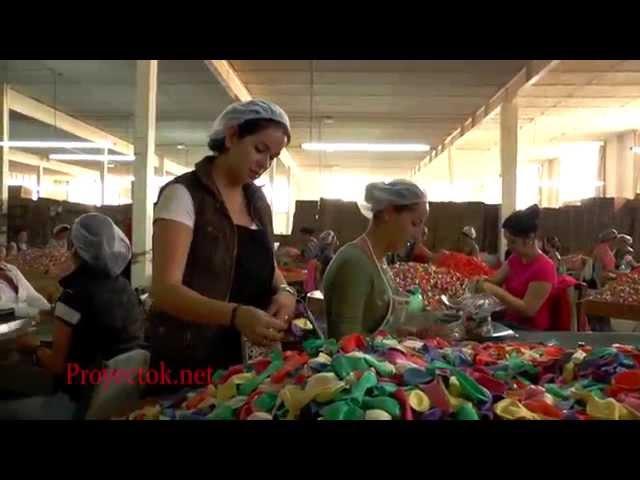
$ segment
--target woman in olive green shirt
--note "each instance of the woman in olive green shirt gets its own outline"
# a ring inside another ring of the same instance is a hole
[[[428,213],[427,198],[423,190],[413,183],[405,180],[395,180],[388,183],[379,182],[370,184],[366,187],[365,198],[371,218],[368,229],[364,235],[344,247],[338,252],[326,271],[324,279],[324,293],[329,337],[338,338],[351,333],[374,333],[392,314],[395,288],[384,259],[387,254],[400,251],[418,232],[422,231]]]

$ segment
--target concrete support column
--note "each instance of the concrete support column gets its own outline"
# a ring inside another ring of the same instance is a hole
[[[101,205],[106,205],[106,188],[108,168],[108,162],[107,158],[108,152],[107,148],[104,153],[105,154],[105,158],[102,162],[100,173],[101,189]]]
[[[153,200],[151,196],[151,190],[155,161],[156,107],[157,79],[158,60],[137,60],[134,154],[135,158],[134,169],[135,187],[133,194],[133,208],[132,229],[134,260],[132,266],[132,287],[150,287],[151,277],[152,221],[153,213]]]
[[[0,243],[6,244],[8,233],[8,193],[9,171],[9,148],[4,144],[0,148]],[[5,83],[0,83],[0,140],[4,142],[9,142],[9,114],[8,91],[8,85]]]
[[[502,104],[500,110],[500,152],[501,166],[502,194],[500,224],[516,209],[517,187],[518,132],[518,113],[517,104],[513,101],[509,101]],[[506,249],[506,244],[503,239],[501,230],[499,236],[499,241],[501,258],[504,258],[504,253]]]
[[[37,186],[38,198],[43,197],[44,189],[44,168],[41,164],[37,169]]]

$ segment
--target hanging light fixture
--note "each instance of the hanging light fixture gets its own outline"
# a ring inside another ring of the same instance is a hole
[[[0,141],[0,146],[11,148],[67,148],[71,149],[75,148],[80,149],[101,149],[110,148],[114,145],[110,142],[88,142],[66,141]]]
[[[131,155],[127,155],[91,154],[51,154],[48,159],[55,160],[78,161],[114,161],[131,162],[135,160],[135,156]]]

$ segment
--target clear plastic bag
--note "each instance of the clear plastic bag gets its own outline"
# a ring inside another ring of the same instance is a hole
[[[461,314],[462,319],[450,325],[452,337],[457,340],[472,339],[479,339],[492,337],[494,332],[491,318],[491,314],[504,308],[502,304],[493,296],[486,294],[481,294],[468,293],[455,300],[446,300],[448,304]]]

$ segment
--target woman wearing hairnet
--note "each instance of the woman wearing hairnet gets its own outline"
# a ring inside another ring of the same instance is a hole
[[[471,226],[465,226],[460,233],[460,253],[469,256],[476,258],[480,258],[480,253],[479,248],[476,242],[476,233],[475,229]]]
[[[267,101],[254,100],[230,105],[215,121],[208,145],[213,154],[203,158],[192,171],[176,178],[161,190],[154,214],[151,335],[152,363],[159,361],[176,368],[226,367],[243,361],[243,336],[255,345],[270,347],[279,342],[293,315],[296,302],[296,292],[287,285],[275,262],[273,243],[272,213],[263,191],[253,183],[269,169],[291,139],[289,120],[282,108]]]
[[[89,213],[79,217],[72,226],[70,236],[74,267],[73,271],[59,281],[63,291],[54,308],[53,314],[55,318],[52,349],[41,346],[37,337],[25,336],[17,338],[17,347],[20,352],[32,354],[34,364],[60,379],[57,395],[23,399],[0,406],[0,418],[65,419],[77,415],[77,409],[85,408],[92,392],[90,387],[77,381],[69,381],[65,375],[67,366],[76,365],[83,370],[100,369],[106,361],[139,347],[143,339],[143,311],[138,299],[128,282],[120,275],[131,256],[131,248],[127,239],[109,217],[95,213]]]
[[[390,253],[399,251],[422,231],[428,211],[426,195],[416,184],[405,180],[395,180],[388,183],[373,183],[366,186],[365,198],[371,218],[369,226],[365,234],[339,251],[326,271],[324,279],[324,289],[327,323],[330,337],[337,338],[353,333],[372,333],[381,327],[393,314],[393,282],[386,267],[385,256]]]
[[[63,251],[68,251],[68,235],[71,229],[69,225],[64,224],[62,225],[58,225],[53,229],[52,233],[52,237],[48,243],[46,247],[53,249],[57,249]]]

